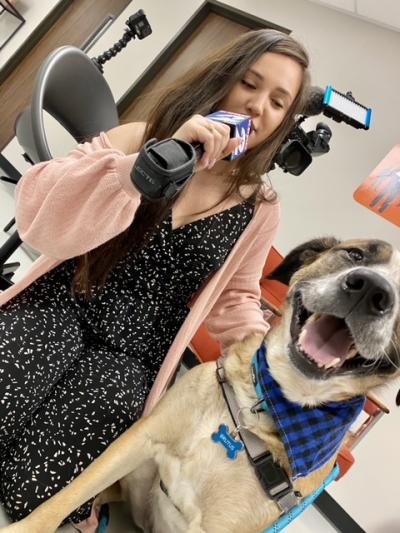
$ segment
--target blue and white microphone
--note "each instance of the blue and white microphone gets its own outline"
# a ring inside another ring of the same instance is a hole
[[[225,124],[230,127],[230,138],[240,137],[242,140],[241,144],[230,154],[224,159],[231,160],[236,159],[246,151],[251,128],[251,120],[249,116],[241,114],[224,111],[218,111],[206,116],[211,120]]]

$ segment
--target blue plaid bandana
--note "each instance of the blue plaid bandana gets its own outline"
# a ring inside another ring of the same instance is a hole
[[[253,379],[257,394],[264,408],[273,418],[285,447],[292,471],[292,478],[304,477],[323,465],[337,452],[344,437],[349,428],[361,411],[365,401],[364,397],[358,396],[346,401],[332,402],[316,407],[308,408],[288,400],[284,396],[279,385],[270,374],[266,356],[266,348],[264,342],[254,356],[252,363]]]

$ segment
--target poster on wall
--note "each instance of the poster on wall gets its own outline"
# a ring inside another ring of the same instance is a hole
[[[400,226],[400,144],[394,147],[372,172],[368,177],[356,190],[353,196],[356,201],[397,226]]]

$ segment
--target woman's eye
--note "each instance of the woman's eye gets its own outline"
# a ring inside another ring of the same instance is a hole
[[[364,258],[364,254],[360,249],[354,248],[352,249],[347,249],[346,251],[349,257],[355,262],[361,262]]]
[[[273,100],[273,105],[278,108],[281,109],[284,107],[282,102],[281,101]]]
[[[242,80],[243,85],[244,85],[249,88],[253,89],[257,88],[254,85],[246,80]]]

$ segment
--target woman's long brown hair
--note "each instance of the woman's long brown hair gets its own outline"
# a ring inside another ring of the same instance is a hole
[[[205,59],[162,92],[148,117],[143,143],[152,138],[163,139],[171,137],[182,124],[194,114],[206,115],[219,109],[218,105],[237,82],[243,78],[250,67],[263,54],[267,52],[279,53],[295,60],[303,68],[303,80],[297,95],[281,124],[266,141],[250,150],[232,163],[231,182],[224,198],[228,198],[233,193],[239,193],[240,186],[253,184],[261,185],[261,176],[271,168],[275,156],[283,142],[293,127],[295,116],[302,112],[309,87],[308,56],[303,46],[291,37],[275,30],[258,30],[245,33],[222,49]],[[123,232],[109,241],[77,258],[77,267],[72,283],[72,292],[82,293],[89,299],[95,291],[103,286],[110,271],[129,251],[138,251],[149,242],[158,225],[165,217],[177,197],[171,202],[150,202],[143,198],[129,227]],[[275,201],[275,195],[271,198],[263,201]]]

